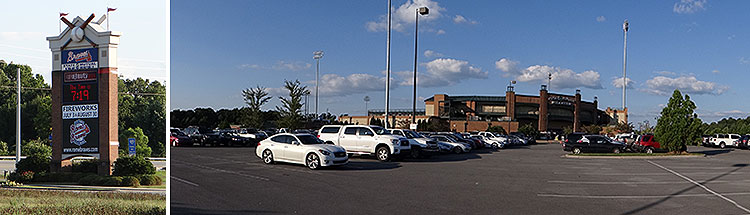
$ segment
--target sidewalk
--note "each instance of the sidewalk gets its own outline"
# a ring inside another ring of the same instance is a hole
[[[145,193],[151,193],[155,194],[166,195],[166,189],[148,188],[119,187],[88,186],[74,185],[45,184],[27,184],[18,187],[14,187],[0,188],[1,189],[24,189],[45,190],[68,191],[109,191],[122,192]]]

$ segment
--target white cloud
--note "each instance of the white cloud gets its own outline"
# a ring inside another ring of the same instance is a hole
[[[470,20],[461,15],[455,15],[453,19],[453,22],[456,24],[460,24],[464,23],[469,24],[475,25],[473,24],[478,24],[478,22],[474,20]]]
[[[243,64],[239,66],[239,68],[256,69],[262,68],[259,65],[255,64]]]
[[[504,72],[506,77],[510,76],[521,82],[533,82],[542,84],[546,84],[550,73],[552,76],[551,87],[555,89],[567,89],[583,87],[593,89],[603,89],[603,88],[600,82],[600,75],[597,71],[589,70],[579,73],[577,73],[569,69],[544,65],[533,65],[521,70],[517,68],[519,62],[503,58],[495,62],[496,68]]]
[[[681,0],[673,5],[673,12],[681,14],[691,14],[699,11],[704,10],[707,2],[706,0]]]
[[[445,56],[441,53],[436,52],[432,50],[425,50],[424,55],[424,56],[428,58],[437,57],[442,57]]]
[[[714,74],[718,74],[721,72],[718,70],[717,70],[710,71]]]
[[[441,58],[422,64],[427,70],[418,72],[418,85],[424,87],[434,87],[454,85],[459,83],[464,80],[469,79],[484,79],[488,78],[488,72],[484,72],[479,68],[470,65],[468,61],[459,60],[447,58]],[[404,80],[399,84],[401,85],[409,86],[413,85],[413,75],[412,71],[403,71],[396,74]]]
[[[698,109],[696,112],[698,115],[703,121],[704,122],[708,123],[720,120],[721,119],[732,117],[733,118],[742,118],[749,117],[750,113],[743,111],[739,110],[717,111],[706,111]]]
[[[679,89],[682,93],[695,94],[706,94],[719,95],[728,90],[728,87],[719,85],[713,82],[703,81],[698,80],[695,76],[683,76],[674,78],[663,76],[657,76],[646,81],[646,88],[641,90],[645,92],[658,95],[670,95],[675,89]]]
[[[355,74],[351,74],[347,76],[340,76],[336,74],[325,74],[321,77],[320,93],[321,96],[337,96],[346,95],[376,91],[385,91],[385,82],[386,78],[362,73],[357,73]],[[398,84],[392,84],[391,87],[395,88]],[[314,84],[311,92],[314,96]]]
[[[276,70],[298,71],[299,71],[311,68],[312,64],[299,61],[294,62],[278,61],[272,68]]]
[[[437,35],[441,35],[446,33],[443,29],[439,29],[436,33]]]
[[[604,16],[598,16],[597,18],[596,16],[596,21],[598,22],[602,22],[606,21],[606,17]]]
[[[659,75],[666,76],[675,76],[676,74],[676,73],[669,71],[654,71],[654,73]]]
[[[417,8],[425,6],[429,8],[429,14],[420,17],[420,23],[428,23],[441,17],[442,13],[445,9],[439,6],[437,2],[430,0],[410,0],[396,8],[392,8],[392,16],[391,25],[392,29],[401,32],[407,32],[406,25],[411,24],[415,22],[415,14]],[[368,21],[365,25],[368,31],[376,32],[381,31],[386,31],[388,27],[387,24],[387,15],[381,15],[377,21]],[[437,34],[440,34],[439,30]]]
[[[740,64],[750,64],[750,60],[749,58],[741,57],[739,59]]]
[[[623,78],[621,77],[615,77],[612,81],[611,83],[613,87],[621,89],[623,85]],[[629,78],[626,77],[625,80],[627,83],[627,89],[632,89],[635,82]]]

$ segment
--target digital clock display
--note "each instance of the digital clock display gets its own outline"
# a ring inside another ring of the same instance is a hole
[[[89,83],[64,83],[63,88],[63,102],[67,103],[68,102],[78,103],[79,102],[89,102],[98,100],[98,86],[96,82]]]

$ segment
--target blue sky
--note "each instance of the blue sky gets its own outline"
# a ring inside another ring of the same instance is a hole
[[[46,37],[59,34],[59,12],[68,13],[67,19],[72,21],[75,17],[79,16],[85,19],[91,14],[95,14],[94,22],[106,14],[106,7],[117,8],[115,12],[110,12],[110,30],[123,32],[118,50],[118,72],[125,78],[134,78],[139,77],[151,80],[165,81],[168,79],[166,66],[167,34],[167,29],[166,1],[131,0],[127,1],[75,0],[62,0],[56,1],[48,0],[46,1],[4,1],[0,9],[0,19],[5,21],[0,30],[0,59],[31,66],[33,73],[42,75],[48,84],[51,80],[51,54]],[[106,26],[106,20],[102,25]]]
[[[631,122],[653,121],[676,87],[690,95],[699,107],[697,113],[706,121],[714,121],[724,117],[747,117],[750,107],[739,102],[747,98],[750,87],[746,84],[750,73],[750,16],[750,1],[677,0],[673,1],[487,1],[393,0],[391,108],[410,108],[412,95],[411,79],[414,51],[414,9],[422,5],[430,7],[430,14],[420,18],[418,96],[423,99],[437,93],[458,94],[503,95],[508,82],[517,79],[516,91],[521,94],[537,94],[541,84],[546,84],[548,71],[553,74],[551,92],[571,94],[581,88],[584,101],[598,95],[600,108],[621,107],[621,88],[612,82],[622,76],[623,41],[622,21],[629,19],[628,46],[628,104]],[[371,96],[370,108],[384,108],[386,34],[384,27],[388,1],[221,1],[208,3],[204,1],[171,2],[171,109],[189,109],[197,107],[230,108],[244,106],[240,90],[258,85],[267,87],[275,97],[283,95],[283,81],[298,79],[314,90],[315,64],[311,52],[322,49],[326,54],[321,61],[320,111],[361,115],[365,113],[364,96]],[[277,97],[263,108],[270,109],[279,104]]]

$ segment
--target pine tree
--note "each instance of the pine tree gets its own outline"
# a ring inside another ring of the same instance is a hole
[[[656,140],[665,148],[672,152],[677,152],[686,151],[686,145],[699,142],[701,137],[701,126],[702,122],[694,112],[696,107],[695,103],[691,101],[688,95],[683,96],[679,90],[675,90],[666,107],[663,108],[657,122],[655,129]]]

